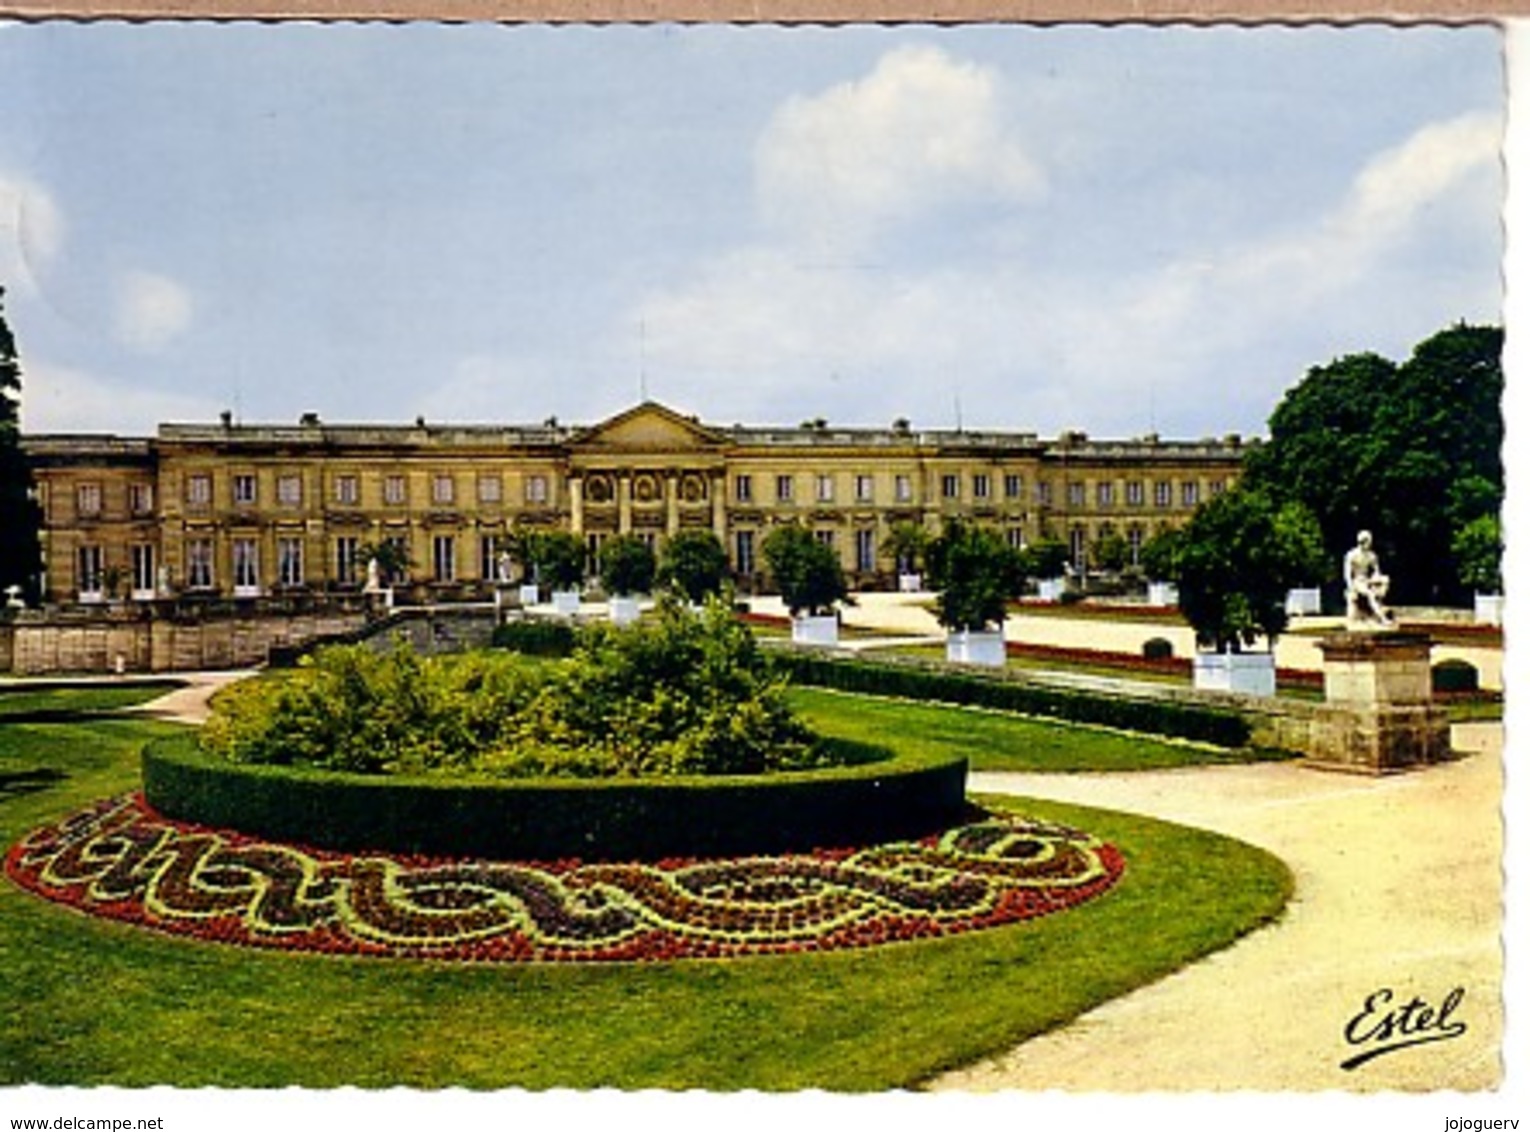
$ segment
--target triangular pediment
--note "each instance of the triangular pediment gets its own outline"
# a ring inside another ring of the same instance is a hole
[[[641,451],[668,451],[706,449],[713,448],[724,442],[722,437],[697,421],[656,402],[646,401],[585,430],[571,439],[571,446],[578,448],[617,449]]]

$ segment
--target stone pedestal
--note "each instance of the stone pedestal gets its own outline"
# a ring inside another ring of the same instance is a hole
[[[1430,655],[1431,641],[1427,634],[1401,631],[1348,632],[1328,636],[1317,643],[1324,656],[1325,699],[1330,710],[1308,753],[1310,762],[1377,775],[1439,761],[1450,757],[1448,722],[1443,709],[1431,703]]]

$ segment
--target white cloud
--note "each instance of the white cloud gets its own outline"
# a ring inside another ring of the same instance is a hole
[[[132,271],[123,276],[118,283],[115,329],[118,340],[130,348],[145,352],[153,352],[161,349],[183,333],[190,325],[193,309],[191,296],[180,284],[164,276],[140,271]]]
[[[33,291],[39,290],[39,277],[44,274],[57,253],[62,242],[64,227],[62,215],[47,190],[28,179],[0,171],[0,283],[24,286]]]
[[[815,238],[857,239],[886,221],[901,219],[947,202],[1029,200],[1044,188],[1043,174],[1005,124],[995,73],[931,47],[906,47],[887,53],[867,77],[836,86],[814,98],[793,97],[775,113],[756,146],[757,188],[764,217],[781,232]]]
[[[700,266],[686,282],[650,296],[636,316],[646,322],[651,365],[670,389],[727,419],[746,419],[785,403],[801,414],[872,423],[903,412],[927,423],[950,423],[958,392],[968,421],[996,423],[984,406],[1002,401],[1010,427],[1145,431],[1159,421],[1194,419],[1194,430],[1258,430],[1282,391],[1342,333],[1341,349],[1403,349],[1457,317],[1492,318],[1492,279],[1458,279],[1436,268],[1433,253],[1467,224],[1492,225],[1499,124],[1493,115],[1475,115],[1427,126],[1359,168],[1345,193],[1306,226],[1199,249],[1130,270],[1034,273],[1006,255],[955,264],[836,270],[813,264],[793,240],[780,238],[739,248]],[[870,80],[837,97],[879,108],[889,100],[862,93]]]
[[[223,405],[217,401],[158,389],[146,389],[110,382],[87,372],[51,364],[29,356],[24,369],[20,419],[24,432],[115,432],[131,435],[152,435],[158,423],[166,421],[215,421]]]

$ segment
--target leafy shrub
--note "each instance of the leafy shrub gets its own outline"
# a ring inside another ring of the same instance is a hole
[[[573,626],[568,621],[530,617],[509,621],[495,627],[491,636],[491,646],[538,657],[565,657],[571,653],[575,644],[576,634]]]
[[[1174,654],[1172,642],[1165,638],[1155,637],[1144,641],[1142,648],[1142,654],[1145,659],[1154,660],[1171,659]]]
[[[792,615],[826,616],[833,612],[834,605],[848,597],[848,591],[839,559],[831,547],[821,542],[802,526],[792,523],[776,527],[763,539],[762,550],[775,584]]]
[[[203,747],[238,762],[308,765],[363,774],[447,772],[507,777],[747,774],[824,765],[835,757],[787,708],[782,681],[769,670],[747,629],[735,622],[727,605],[714,599],[698,617],[674,601],[661,601],[657,621],[621,627],[598,623],[576,631],[572,653],[566,660],[538,662],[503,651],[423,658],[405,645],[380,655],[358,645],[323,649],[282,677],[245,682],[219,698],[202,738]],[[505,627],[499,639],[520,635],[537,647],[552,647],[558,636],[551,630]]]
[[[1450,658],[1433,665],[1431,671],[1432,690],[1436,693],[1453,693],[1476,692],[1479,687],[1479,676],[1477,668],[1467,661],[1456,658]]]
[[[925,553],[932,585],[937,592],[937,621],[951,631],[981,631],[1004,623],[1007,599],[1020,591],[1024,568],[1019,556],[995,531],[951,520]]]
[[[609,595],[624,596],[649,592],[652,587],[657,565],[653,550],[644,540],[634,535],[617,535],[606,540],[599,552],[599,572],[603,588]]]
[[[713,531],[701,529],[684,529],[671,536],[662,547],[658,575],[660,582],[676,591],[693,603],[701,603],[708,597],[720,593],[728,571],[727,553]]]

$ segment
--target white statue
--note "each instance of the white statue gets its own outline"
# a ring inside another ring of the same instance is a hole
[[[1391,626],[1395,623],[1382,601],[1387,595],[1390,580],[1380,569],[1378,557],[1372,548],[1372,537],[1369,531],[1363,530],[1358,533],[1356,545],[1343,558],[1343,572],[1346,600],[1346,620],[1352,626],[1380,625]]]
[[[366,579],[363,592],[369,594],[381,593],[382,587],[380,577],[380,566],[377,558],[373,557],[367,562],[366,571]]]
[[[502,551],[498,556],[496,565],[497,571],[497,581],[501,583],[508,583],[511,578],[512,563],[511,556],[506,552]]]
[[[169,567],[162,563],[158,568],[156,574],[156,596],[162,598],[170,596],[171,590],[171,577]]]

